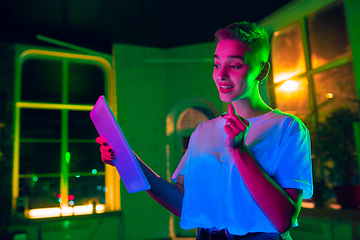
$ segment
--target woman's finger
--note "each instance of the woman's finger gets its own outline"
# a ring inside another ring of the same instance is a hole
[[[231,104],[228,105],[228,111],[229,109],[228,114],[228,116],[237,116],[236,113],[234,106]]]
[[[115,157],[109,156],[101,155],[102,160],[105,161],[112,161],[116,158]]]
[[[115,157],[115,154],[108,152],[101,152],[101,156],[107,157],[110,158]]]
[[[114,151],[111,147],[102,145],[100,147],[100,151],[103,152],[104,151],[105,152],[110,151],[108,152],[113,152]]]
[[[236,139],[235,138],[237,135],[229,125],[225,125],[224,128],[225,133],[228,135],[228,138],[232,139]]]
[[[236,115],[235,117],[231,115],[227,119],[227,121],[231,121],[232,122],[231,125],[234,126],[235,126],[242,132],[246,130],[246,126],[244,122]]]
[[[224,128],[224,130],[228,137],[229,137],[233,134],[231,134],[232,129],[227,125],[225,125]]]
[[[105,139],[100,136],[101,137],[98,137],[95,139],[97,143],[105,146],[109,146],[106,141]]]
[[[103,142],[107,142],[100,136],[95,139],[98,144],[103,144]]]
[[[241,133],[240,132],[244,131],[245,130],[241,130],[234,120],[232,118],[228,118],[230,119],[227,119],[226,125],[230,127],[232,129],[233,133],[237,135]],[[241,125],[240,127],[242,127]]]
[[[229,114],[236,114],[235,108],[234,108],[233,104],[229,104],[228,106]]]
[[[229,111],[228,120],[229,118],[233,120],[241,131],[245,131],[247,127],[248,125],[249,127],[249,122],[244,118],[241,117],[236,114],[234,106],[231,103],[228,107]],[[246,124],[245,122],[246,120]]]

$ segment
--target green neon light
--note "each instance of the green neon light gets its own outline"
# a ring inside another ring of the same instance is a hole
[[[35,176],[31,179],[36,182],[38,181],[38,177],[36,176]]]
[[[43,41],[47,42],[64,47],[78,51],[83,52],[87,54],[98,56],[102,57],[110,61],[112,60],[112,56],[109,54],[107,54],[89,49],[72,44],[62,41],[51,38],[41,35],[36,35],[36,38]],[[214,60],[212,59],[211,59],[212,61]]]
[[[65,109],[70,110],[87,111],[91,111],[93,107],[93,105],[89,105],[69,104],[63,104],[49,103],[45,103],[25,102],[17,102],[15,105],[20,108],[35,109],[46,109],[61,110]]]
[[[93,169],[92,172],[93,174],[97,174],[97,170],[95,169]]]
[[[69,220],[65,220],[63,224],[63,226],[66,230],[69,226],[70,224],[70,221]]]
[[[68,164],[70,163],[70,154],[71,153],[67,152],[65,154],[65,159]]]

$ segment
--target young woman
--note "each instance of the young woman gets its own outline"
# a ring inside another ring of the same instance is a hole
[[[198,239],[291,239],[287,231],[296,224],[303,198],[310,198],[312,194],[312,176],[309,132],[301,121],[294,116],[269,107],[262,101],[258,88],[260,82],[267,76],[270,66],[268,60],[270,48],[267,34],[265,30],[253,23],[242,22],[233,24],[216,32],[215,37],[217,44],[214,56],[213,78],[221,100],[230,103],[228,112],[220,117],[201,123],[191,136],[188,148],[173,176],[174,185],[162,179],[152,171],[138,158],[141,166],[151,186],[148,192],[153,198],[170,211],[181,218],[180,226],[185,229],[199,228]],[[97,141],[101,146],[102,161],[110,165],[115,157],[112,150],[100,136]]]

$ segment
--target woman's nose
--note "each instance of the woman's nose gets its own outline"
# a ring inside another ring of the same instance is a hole
[[[224,81],[225,80],[229,79],[229,76],[225,68],[222,68],[218,73],[218,77],[217,75],[218,80]]]
[[[223,81],[229,79],[229,76],[225,75],[221,76],[218,76],[218,80]]]

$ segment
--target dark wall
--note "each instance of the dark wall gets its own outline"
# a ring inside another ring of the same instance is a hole
[[[14,45],[10,44],[0,43],[0,217],[0,239],[3,239],[7,233],[7,227],[10,223],[12,194],[12,176],[13,142],[13,109],[14,69]]]

